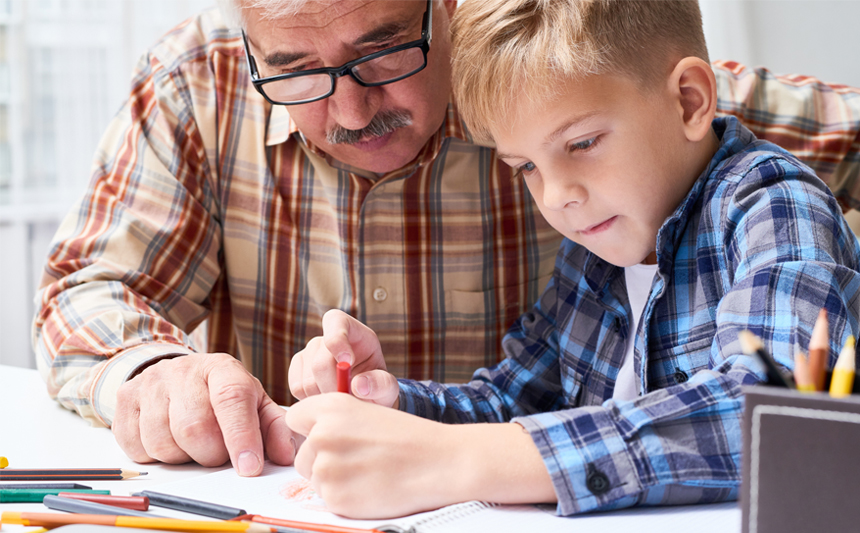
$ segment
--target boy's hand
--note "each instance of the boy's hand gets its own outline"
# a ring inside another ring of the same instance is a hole
[[[350,363],[352,367],[351,393],[360,399],[388,407],[397,407],[399,402],[399,388],[396,378],[387,371],[381,348],[376,334],[368,327],[342,311],[330,310],[323,315],[323,335],[312,339],[303,350],[293,356],[289,370],[289,385],[293,396],[299,399],[337,390],[336,364],[343,361]]]
[[[453,452],[462,443],[450,438],[443,424],[364,402],[344,394],[326,394],[309,398],[293,405],[287,413],[286,423],[295,433],[308,436],[299,450],[294,463],[297,471],[311,482],[313,489],[325,502],[330,511],[353,518],[385,518],[433,509],[458,501],[458,496],[451,486],[451,479],[445,480],[451,473],[444,473],[449,465],[463,472],[465,465],[452,461],[458,455]]]

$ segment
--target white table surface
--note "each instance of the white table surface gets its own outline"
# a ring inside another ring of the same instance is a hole
[[[78,481],[95,489],[106,489],[117,495],[126,495],[144,490],[158,484],[218,471],[230,467],[207,468],[192,464],[182,465],[138,464],[130,460],[119,447],[109,429],[92,427],[75,413],[65,409],[47,395],[45,384],[36,370],[0,365],[0,398],[2,409],[0,416],[0,454],[9,460],[9,468],[117,468],[148,472],[147,476],[115,481]],[[0,503],[0,511],[49,512],[41,503]],[[3,532],[10,532],[29,529],[17,526],[3,525]],[[180,516],[167,509],[159,509],[158,514]]]
[[[230,467],[207,468],[196,465],[137,464],[128,459],[116,443],[109,429],[92,427],[75,413],[65,409],[48,397],[43,381],[35,370],[0,365],[0,449],[0,455],[9,458],[9,468],[116,468],[149,472],[146,476],[118,481],[80,481],[96,489],[107,489],[118,495],[126,495],[172,481],[211,473]],[[676,508],[688,531],[717,531],[721,533],[739,533],[740,529],[740,508],[729,509],[730,520],[725,521],[725,512],[719,524],[702,524],[690,519],[691,506]],[[49,511],[40,503],[0,503],[0,511],[17,511],[44,512]],[[648,518],[642,517],[643,521],[637,521],[636,533],[675,533],[650,528]],[[5,525],[1,528],[4,533],[22,533],[33,528]],[[189,517],[166,509],[158,508],[157,513],[166,516]],[[591,527],[578,527],[572,530],[578,532],[592,531]],[[584,526],[592,520],[577,522]],[[710,506],[699,506],[705,512]],[[664,508],[662,512],[671,512],[671,508]],[[602,527],[594,531],[607,532]],[[724,507],[731,504],[716,504]]]

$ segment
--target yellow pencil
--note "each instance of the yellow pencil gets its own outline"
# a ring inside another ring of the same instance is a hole
[[[855,339],[852,334],[848,338],[838,358],[833,370],[830,389],[830,396],[835,397],[844,397],[850,395],[852,391],[855,372]]]
[[[274,529],[264,525],[250,522],[234,521],[199,521],[165,518],[148,518],[124,516],[77,514],[11,512],[7,511],[0,514],[0,524],[13,524],[29,526],[41,526],[49,529],[70,524],[88,524],[172,531],[191,533],[208,531],[242,533],[271,533]]]
[[[0,456],[0,469],[6,468],[9,464],[9,462],[7,458],[2,456]]]
[[[815,384],[810,373],[808,360],[806,356],[802,351],[798,351],[795,355],[794,362],[794,368],[793,373],[796,386],[799,391],[804,392],[815,392]]]

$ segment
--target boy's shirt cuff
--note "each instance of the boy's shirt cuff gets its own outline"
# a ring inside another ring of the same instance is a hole
[[[520,424],[528,431],[542,456],[558,499],[558,514],[564,516],[596,509],[629,507],[643,489],[633,459],[630,455],[627,444],[614,427],[614,422],[608,419],[608,412],[602,407],[581,407],[576,409],[536,414],[531,416],[514,418],[512,422]]]

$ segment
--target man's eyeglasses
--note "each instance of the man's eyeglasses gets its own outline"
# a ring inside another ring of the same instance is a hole
[[[422,21],[422,31],[420,39],[399,45],[358,58],[339,67],[315,69],[260,78],[254,58],[250,52],[246,35],[242,30],[243,41],[253,85],[271,104],[288,105],[304,104],[330,97],[334,92],[336,79],[349,74],[359,85],[366,87],[375,87],[395,82],[413,75],[426,67],[432,31],[432,0],[428,0]]]

